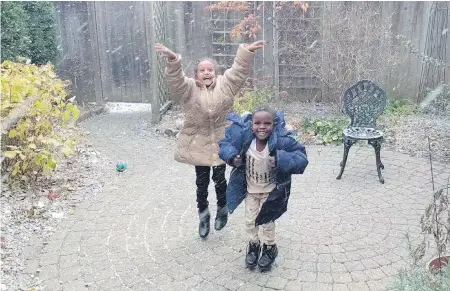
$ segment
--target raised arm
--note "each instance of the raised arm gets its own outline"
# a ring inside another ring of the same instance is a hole
[[[192,96],[192,92],[194,88],[195,84],[194,79],[186,77],[183,71],[181,64],[181,56],[176,54],[168,48],[161,44],[156,44],[155,48],[158,53],[162,56],[166,58],[166,65],[165,72],[164,76],[170,91],[172,100],[176,102],[185,102]]]
[[[234,62],[231,68],[225,71],[222,79],[221,90],[228,96],[236,96],[240,89],[244,86],[247,79],[250,73],[251,69],[252,62],[255,55],[255,50],[262,48],[265,44],[265,41],[258,41],[254,43],[249,45],[241,44],[238,49]]]

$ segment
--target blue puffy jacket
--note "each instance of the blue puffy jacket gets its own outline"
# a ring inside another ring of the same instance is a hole
[[[280,111],[276,113],[275,123],[275,127],[268,141],[269,152],[271,156],[276,156],[276,187],[269,195],[266,201],[262,206],[261,210],[255,221],[255,225],[261,225],[276,220],[286,211],[291,187],[291,174],[303,174],[308,162],[305,147],[298,143],[299,139],[295,131],[290,131],[285,128],[284,112]],[[220,148],[219,157],[229,165],[233,167],[226,192],[229,211],[231,214],[246,197],[247,191],[246,172],[245,165],[246,153],[249,148],[252,141],[255,137],[252,131],[252,118],[251,114],[241,116],[235,113],[230,113],[227,119],[232,122],[230,126],[226,128],[225,137],[219,142]],[[243,165],[238,168],[234,167],[233,160],[239,154],[243,160]]]

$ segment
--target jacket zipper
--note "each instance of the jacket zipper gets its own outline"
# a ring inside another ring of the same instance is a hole
[[[208,90],[210,89],[206,88],[207,92],[207,97],[208,111],[210,127],[210,131],[211,143],[213,146],[213,150],[211,158],[212,158],[212,164],[215,164],[216,158],[215,156],[217,151],[218,151],[215,142],[214,122],[212,115],[212,102],[215,100],[210,100],[213,98],[214,94],[212,94],[213,92],[213,90]]]

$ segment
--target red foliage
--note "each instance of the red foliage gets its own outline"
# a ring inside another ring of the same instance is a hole
[[[212,11],[230,11],[241,12],[248,15],[242,21],[233,28],[231,35],[232,39],[236,39],[243,36],[248,38],[251,40],[257,40],[259,32],[263,29],[259,23],[259,19],[261,18],[261,10],[264,6],[264,4],[259,5],[254,13],[249,9],[254,6],[250,4],[253,2],[243,1],[221,1],[217,3],[209,6],[205,8],[205,11],[211,12]],[[308,3],[301,1],[279,1],[275,3],[275,7],[276,11],[280,11],[283,9],[294,9],[301,8],[305,13],[309,7]]]

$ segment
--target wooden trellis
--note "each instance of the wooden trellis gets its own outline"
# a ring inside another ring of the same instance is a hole
[[[168,89],[164,81],[164,67],[165,69],[164,59],[157,56],[155,49],[155,43],[166,43],[166,32],[165,28],[166,18],[165,2],[159,1],[151,1],[145,3],[148,5],[146,10],[149,11],[149,16],[146,22],[147,29],[150,35],[148,47],[152,62],[151,71],[150,73],[151,77],[152,101],[152,122],[157,124],[160,120],[162,115],[167,111],[171,104],[169,93]]]
[[[305,48],[309,46],[322,35],[319,29],[322,19],[321,10],[323,5],[319,2],[310,3],[308,13],[304,13],[299,9],[287,9],[277,12],[272,3],[266,1],[259,12],[263,17],[259,20],[262,27],[261,38],[267,40],[270,47],[266,48],[271,53],[270,64],[265,57],[255,61],[253,76],[262,71],[268,71],[266,67],[270,68],[269,74],[278,98],[278,91],[286,91],[291,95],[306,94],[312,97],[320,92],[320,80],[305,69],[301,64],[301,59],[296,59],[297,52],[289,47],[294,41],[297,47]],[[231,35],[233,27],[242,21],[244,14],[239,12],[215,11],[210,13],[209,28],[211,32],[212,45],[212,55],[219,64],[228,68],[232,65],[238,46],[243,40],[232,40]],[[320,45],[316,45],[312,52],[320,57]],[[260,3],[254,2],[253,11]],[[322,61],[318,59],[319,67]],[[244,40],[247,42],[252,40]]]

